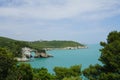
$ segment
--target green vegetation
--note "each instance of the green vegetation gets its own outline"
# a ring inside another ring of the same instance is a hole
[[[24,47],[29,47],[35,49],[39,51],[44,51],[41,49],[46,48],[61,48],[70,46],[72,47],[79,46],[83,46],[83,45],[73,41],[41,41],[43,42],[39,41],[30,42],[24,41],[20,41],[7,38],[3,37],[0,37],[0,80],[57,80],[55,79],[59,80],[64,79],[62,80],[73,79],[71,80],[75,79],[75,80],[79,78],[82,79],[79,77],[81,73],[80,68],[82,67],[78,66],[73,66],[69,69],[66,68],[63,72],[65,74],[64,77],[59,79],[59,75],[56,75],[60,72],[59,70],[63,69],[59,67],[57,67],[54,69],[56,73],[57,74],[50,74],[46,68],[37,69],[33,69],[29,64],[20,64],[19,66],[16,60],[14,60],[14,57],[19,56],[20,58],[21,54],[21,49]],[[67,72],[69,71],[70,73]]]
[[[46,68],[43,68],[39,69],[33,69],[34,75],[34,76],[33,80],[55,80],[55,76],[49,73],[47,69]]]
[[[40,52],[43,51],[41,52],[45,51],[42,49],[47,48],[62,48],[70,46],[70,47],[81,46],[85,46],[77,42],[71,41],[35,41],[31,42],[25,41],[21,41],[10,39],[11,38],[0,37],[0,48],[5,48],[12,52],[12,54],[13,52],[15,56],[20,57],[21,55],[21,49],[24,47],[28,47],[36,50]]]
[[[20,58],[21,54],[21,48],[26,47],[31,47],[24,41],[19,41],[7,38],[3,37],[0,37],[0,48],[5,48],[11,52],[14,53],[15,56],[19,56]]]
[[[14,67],[15,63],[16,65],[16,60],[15,62],[14,57],[10,52],[3,48],[0,48],[0,80],[5,80],[6,76],[7,78],[10,72]]]
[[[56,67],[55,66],[54,71],[56,75],[57,80],[63,80],[61,79],[65,80],[74,78],[74,80],[77,76],[80,80],[81,78],[80,79],[81,72],[80,68],[81,70],[81,65],[76,65],[74,66],[69,67],[71,68],[60,67]]]
[[[4,48],[0,48],[0,80],[63,80],[61,79],[66,80],[71,78],[72,79],[74,78],[76,80],[76,79],[81,77],[79,77],[81,74],[81,70],[80,72],[81,66],[77,65],[73,66],[69,68],[56,67],[54,70],[55,70],[55,74],[54,75],[49,73],[47,69],[46,68],[36,69],[32,68],[29,64],[26,64],[22,63],[18,65],[16,61],[14,60],[14,56],[9,52],[5,49]]]
[[[71,68],[59,67],[55,67],[54,70],[55,74],[50,74],[46,68],[36,69],[32,68],[29,64],[18,64],[14,58],[13,54],[10,51],[10,50],[4,48],[0,48],[0,80],[81,80],[83,79],[79,76],[84,75],[87,79],[85,80],[119,80],[120,78],[120,45],[120,32],[115,31],[113,32],[112,32],[108,35],[107,42],[103,42],[99,43],[104,47],[99,51],[101,51],[101,55],[99,59],[102,63],[102,65],[97,64],[95,65],[90,65],[89,68],[84,69],[81,73],[81,65],[76,65],[69,67]],[[14,44],[14,41],[13,42]]]
[[[77,42],[71,41],[58,41],[55,40],[51,41],[38,41],[30,42],[29,45],[36,48],[58,48],[71,47],[84,46],[84,45]]]
[[[112,32],[108,35],[107,42],[103,42],[99,43],[104,47],[99,51],[101,51],[101,55],[99,59],[102,63],[103,64],[102,66],[98,64],[94,65],[90,65],[89,68],[85,69],[83,72],[84,76],[91,80],[119,80],[120,78],[120,32],[114,31]]]

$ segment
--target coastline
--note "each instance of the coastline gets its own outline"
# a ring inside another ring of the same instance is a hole
[[[58,48],[45,48],[43,49],[47,51],[52,50],[70,50],[83,49],[87,49],[89,47],[87,46],[79,46],[75,47],[70,47]]]

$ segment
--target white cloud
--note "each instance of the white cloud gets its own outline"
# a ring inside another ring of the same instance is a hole
[[[5,7],[0,7],[0,16],[20,18],[28,18],[41,19],[56,20],[69,18],[78,17],[84,18],[83,19],[87,17],[91,19],[96,19],[101,17],[103,19],[107,17],[109,17],[120,14],[120,1],[118,0],[104,0],[100,1],[94,0],[66,0],[59,2],[61,1],[57,2],[56,0],[51,1],[47,0],[22,0],[18,1],[18,0],[15,1],[13,0],[14,1],[8,4],[11,6]],[[18,7],[16,4],[18,4],[19,3]],[[61,4],[58,4],[59,3]],[[113,13],[115,14],[112,14]]]
[[[101,40],[103,35],[107,36],[105,35],[110,31],[114,29],[110,27],[109,28],[103,27],[105,26],[98,20],[105,20],[108,18],[114,17],[115,16],[120,15],[120,1],[118,0],[72,0],[10,0],[11,2],[6,2],[5,3],[5,0],[1,0],[0,1],[4,1],[4,2],[1,6],[1,2],[0,5],[0,35],[5,35],[10,36],[17,39],[30,40],[34,40],[45,39],[50,40],[57,39],[74,40],[78,40],[84,42],[90,42],[89,39],[92,42],[97,42]]]

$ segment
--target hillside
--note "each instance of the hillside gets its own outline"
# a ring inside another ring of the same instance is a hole
[[[62,41],[55,40],[51,41],[35,41],[28,44],[32,47],[39,48],[58,48],[71,47],[84,46],[84,45],[74,41]]]
[[[4,37],[0,37],[0,46],[1,48],[5,48],[13,53],[14,53],[15,56],[21,56],[21,48],[27,46],[25,47],[30,47],[27,42],[23,41],[20,41],[8,38]]]
[[[11,51],[11,52],[15,54],[15,56],[21,56],[21,48],[26,47],[30,47],[30,48],[38,50],[39,52],[45,48],[58,48],[71,47],[84,46],[84,45],[77,42],[71,41],[59,41],[55,40],[51,41],[35,41],[31,42],[27,41],[21,41],[8,38],[4,37],[0,37],[0,47],[5,48],[6,48]]]

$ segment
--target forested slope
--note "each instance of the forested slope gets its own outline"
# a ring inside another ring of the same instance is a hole
[[[12,54],[13,52],[15,56],[21,56],[21,48],[25,47],[29,47],[33,49],[35,49],[39,51],[43,50],[45,48],[60,48],[69,47],[84,46],[84,45],[77,42],[71,41],[59,41],[55,40],[51,41],[31,41],[33,42],[28,41],[24,41],[16,40],[5,37],[0,37],[0,46],[1,48],[5,48],[12,52]]]
[[[74,41],[62,41],[54,40],[52,41],[36,41],[29,43],[30,46],[38,48],[58,48],[71,47],[84,46],[84,45]]]

